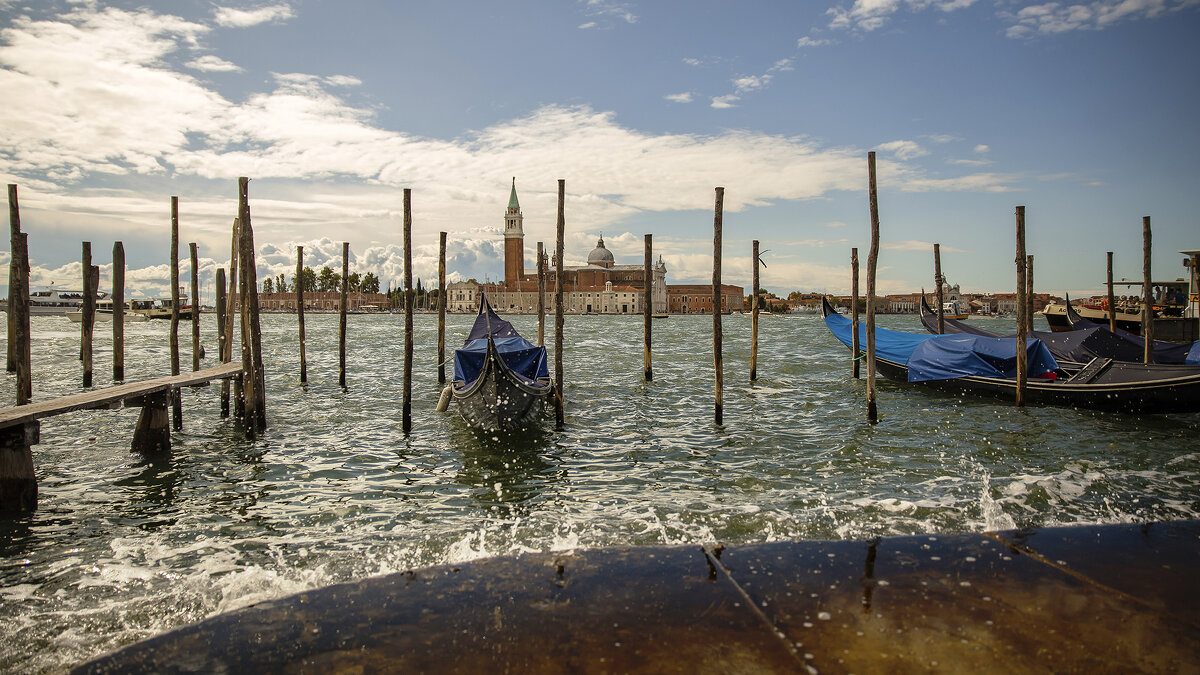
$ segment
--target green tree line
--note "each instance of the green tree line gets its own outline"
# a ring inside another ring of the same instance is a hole
[[[304,266],[300,281],[296,275],[292,274],[290,287],[284,274],[280,274],[275,277],[269,277],[263,280],[262,289],[264,293],[280,292],[278,293],[294,292],[299,283],[305,292],[340,292],[342,281],[341,275],[328,266],[322,267],[319,273],[309,266]],[[350,292],[379,293],[380,286],[379,279],[371,272],[362,275],[356,271],[347,276],[347,284]]]

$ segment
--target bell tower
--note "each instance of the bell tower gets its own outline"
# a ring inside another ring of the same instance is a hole
[[[507,287],[516,288],[524,275],[523,216],[520,209],[515,188],[515,178],[514,176],[508,205],[506,209],[504,233],[505,239],[505,282]]]

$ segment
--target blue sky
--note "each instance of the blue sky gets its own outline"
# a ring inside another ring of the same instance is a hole
[[[1141,217],[1152,216],[1156,278],[1182,276],[1180,249],[1200,248],[1197,111],[1200,106],[1200,0],[1082,0],[1076,4],[991,0],[861,0],[841,2],[332,2],[0,2],[0,174],[20,188],[23,230],[29,232],[34,284],[79,285],[81,241],[90,241],[104,281],[109,279],[112,241],[124,242],[132,291],[147,296],[168,292],[170,195],[180,196],[182,257],[191,241],[200,245],[202,295],[211,298],[213,271],[227,264],[237,176],[248,176],[261,277],[294,272],[296,244],[305,245],[307,264],[340,267],[341,241],[351,243],[353,269],[390,281],[402,278],[402,189],[412,188],[416,277],[435,278],[438,232],[448,231],[451,278],[502,278],[502,218],[513,176],[524,211],[528,268],[538,240],[553,245],[558,178],[566,179],[566,262],[581,264],[601,234],[620,262],[640,263],[643,234],[651,233],[673,284],[710,281],[714,186],[725,186],[724,278],[749,287],[751,240],[767,250],[761,283],[772,291],[848,292],[850,247],[858,246],[864,266],[869,242],[866,154],[878,152],[881,220],[880,293],[931,287],[933,243],[941,243],[944,273],[967,291],[1008,291],[1014,284],[1014,206],[1024,204],[1038,290],[1081,295],[1100,290],[1106,251],[1116,251],[1116,277],[1141,276]],[[7,252],[0,252],[0,280],[7,280]]]

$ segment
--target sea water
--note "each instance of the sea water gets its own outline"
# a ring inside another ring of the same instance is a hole
[[[184,391],[183,424],[169,452],[147,457],[129,451],[139,409],[85,411],[44,420],[33,453],[40,493],[36,513],[0,516],[0,672],[54,672],[156,634],[254,603],[321,586],[423,566],[509,553],[623,545],[739,544],[801,539],[859,539],[879,536],[1200,517],[1200,415],[1139,416],[1055,408],[1016,408],[1007,401],[964,399],[879,380],[879,424],[866,424],[866,379],[852,379],[849,355],[815,316],[764,316],[760,322],[757,381],[749,382],[750,316],[724,316],[724,425],[715,425],[712,316],[675,316],[653,321],[653,381],[644,381],[641,316],[568,316],[564,328],[566,427],[556,432],[552,412],[540,429],[514,434],[477,434],[453,411],[437,413],[437,316],[416,316],[411,434],[402,433],[404,320],[402,315],[352,315],[348,326],[347,387],[338,386],[338,316],[306,316],[309,383],[299,384],[299,347],[295,315],[262,316],[269,428],[257,441],[246,441],[236,421],[219,416],[219,385]],[[61,316],[33,318],[34,398],[40,400],[80,391],[79,327]],[[126,325],[126,378],[133,381],[170,373],[169,321]],[[95,382],[107,387],[112,365],[110,324],[96,326]],[[216,364],[215,315],[202,315],[203,368]],[[463,341],[474,316],[447,317],[446,357]],[[880,316],[880,326],[920,332],[914,316]],[[183,370],[191,369],[191,323],[180,325]],[[536,342],[536,316],[513,316],[515,328]],[[971,318],[973,325],[1011,331],[1011,320]],[[15,377],[6,375],[5,392],[15,392]],[[553,351],[553,317],[545,338]]]

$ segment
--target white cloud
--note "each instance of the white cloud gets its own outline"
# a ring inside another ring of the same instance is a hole
[[[726,109],[736,107],[736,102],[741,98],[736,95],[723,95],[725,96],[713,97],[711,103],[711,107],[715,109]]]
[[[226,7],[217,7],[214,11],[214,18],[218,25],[225,27],[233,27],[240,28],[249,27],[265,23],[276,23],[288,20],[294,17],[294,12],[288,4],[278,4],[245,10]]]
[[[906,160],[921,156],[927,155],[929,153],[914,141],[898,140],[881,144],[877,146],[878,149],[886,152],[892,152],[899,159]]]
[[[693,94],[690,92],[685,92],[683,93],[666,95],[664,98],[671,101],[679,103],[691,103],[693,100]]]
[[[189,68],[205,72],[238,72],[244,69],[232,63],[213,55],[204,55],[186,64]]]
[[[986,153],[990,151],[990,147],[985,144],[979,144],[974,147],[974,152],[981,154]]]
[[[629,4],[608,0],[585,0],[585,13],[589,16],[598,17],[604,19],[614,19],[629,24],[637,23],[638,18],[632,11]]]
[[[772,78],[771,74],[766,74],[759,76],[744,76],[733,79],[734,91],[740,94],[765,88],[771,82]]]
[[[682,59],[685,64],[696,67],[702,65],[702,60],[697,58],[691,57],[687,57]]]
[[[856,30],[864,32],[871,32],[886,25],[891,16],[905,7],[914,12],[931,8],[946,13],[969,7],[978,0],[856,0],[849,9],[841,6],[831,8],[825,12],[830,18],[829,28],[844,30]]]
[[[833,44],[833,41],[828,39],[818,39],[807,36],[797,39],[797,47],[801,48],[810,47],[818,47]]]
[[[1196,0],[1092,0],[1067,4],[1056,2],[1025,6],[1015,12],[1007,11],[1001,12],[1000,16],[1011,23],[1006,33],[1009,38],[1024,38],[1039,34],[1055,34],[1077,30],[1101,30],[1122,21],[1155,18],[1168,13],[1200,6]]]
[[[579,25],[578,28],[582,30],[592,29],[597,27],[598,25],[595,21],[590,21]]]

